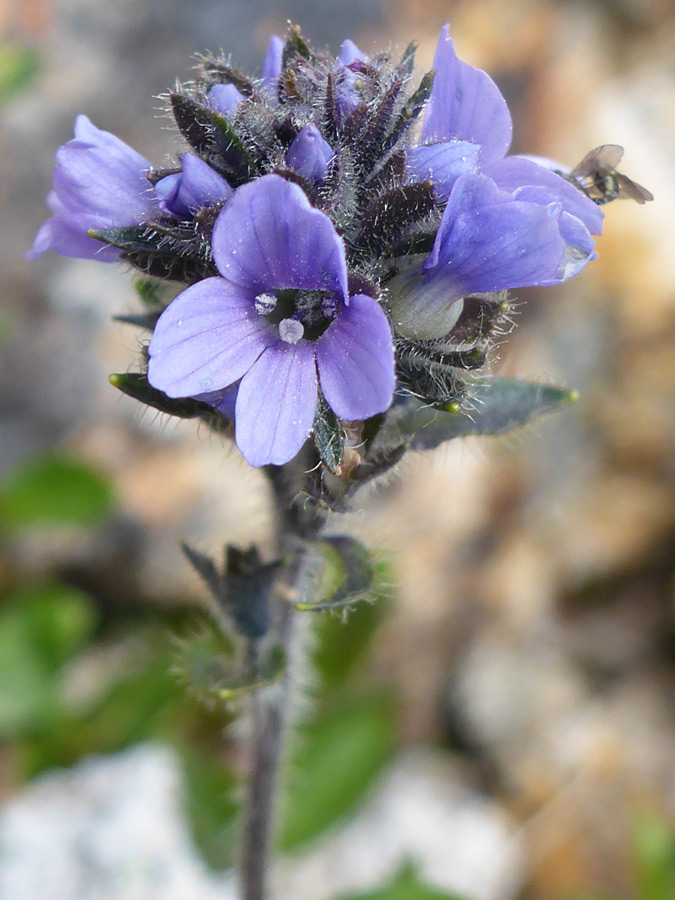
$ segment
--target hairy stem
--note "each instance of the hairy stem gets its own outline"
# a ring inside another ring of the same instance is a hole
[[[291,584],[285,586],[290,596],[278,595],[275,622],[270,638],[285,649],[287,665],[284,675],[276,684],[255,692],[252,698],[251,762],[246,813],[243,836],[242,877],[242,900],[268,900],[267,880],[274,836],[274,812],[279,789],[279,773],[292,705],[294,687],[301,661],[300,616],[290,600],[304,598],[310,588],[312,577],[307,564],[308,557],[304,549],[320,529],[322,521],[311,512],[293,504],[294,495],[307,462],[302,460],[291,470],[293,464],[280,468],[270,467],[267,472],[274,500],[277,550],[281,557],[292,555],[296,558]]]
[[[273,817],[284,738],[288,722],[292,685],[292,675],[289,669],[279,683],[272,687],[255,692],[252,698],[252,756],[248,794],[247,815],[244,832],[243,863],[242,872],[244,900],[267,900],[267,872],[272,846]],[[279,623],[279,639],[290,657],[296,613],[291,604],[286,604]]]

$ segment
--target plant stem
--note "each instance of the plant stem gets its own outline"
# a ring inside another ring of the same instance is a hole
[[[292,585],[287,585],[291,597],[278,595],[275,623],[269,638],[286,652],[286,670],[281,679],[273,685],[254,692],[252,702],[251,762],[245,823],[243,832],[242,879],[242,900],[267,900],[267,877],[273,842],[274,811],[279,784],[279,773],[298,671],[301,664],[301,640],[300,615],[290,600],[304,598],[312,582],[306,550],[321,528],[322,518],[310,509],[292,503],[308,462],[302,459],[282,468],[270,467],[266,470],[274,502],[277,551],[281,557],[294,556]]]
[[[289,712],[292,686],[292,674],[288,669],[280,681],[275,686],[254,692],[252,699],[252,757],[244,838],[242,875],[244,900],[266,900],[267,894],[266,883],[272,840],[273,814],[281,759]],[[279,624],[279,638],[289,658],[294,628],[294,618],[298,615],[291,605],[287,603]]]

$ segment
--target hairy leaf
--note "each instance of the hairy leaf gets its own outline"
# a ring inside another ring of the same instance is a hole
[[[303,611],[312,611],[345,609],[361,601],[371,599],[375,572],[368,550],[355,539],[348,537],[328,537],[316,543],[315,547],[320,555],[320,566],[319,583],[315,597],[311,601],[297,603],[296,608]]]
[[[522,426],[577,399],[576,393],[562,388],[508,378],[486,378],[482,380],[467,381],[469,400],[465,400],[460,408],[457,404],[448,404],[448,410],[434,408],[413,397],[406,398],[393,408],[373,444],[375,451],[405,440],[411,448],[423,450],[434,448],[451,439],[473,435],[499,435]]]
[[[170,398],[163,392],[151,386],[145,374],[137,373],[122,373],[109,375],[110,384],[129,396],[156,410],[181,418],[188,418],[204,417],[212,421],[218,421],[224,427],[229,421],[208,404],[189,398]]]

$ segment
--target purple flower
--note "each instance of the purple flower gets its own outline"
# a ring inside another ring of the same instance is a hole
[[[436,76],[423,119],[419,144],[409,151],[406,162],[408,183],[431,180],[436,198],[447,202],[432,252],[419,268],[412,267],[392,285],[391,307],[399,333],[420,339],[443,336],[454,324],[461,311],[461,298],[470,293],[559,283],[578,273],[596,255],[592,235],[601,233],[603,215],[594,202],[559,175],[529,158],[505,157],[511,143],[512,121],[506,102],[490,76],[458,59],[446,24],[441,33],[434,60]]]
[[[395,384],[393,347],[389,322],[376,300],[361,294],[349,297],[344,245],[328,217],[311,206],[301,188],[271,174],[238,189],[219,215],[213,233],[213,255],[221,277],[208,278],[187,289],[174,300],[159,319],[149,349],[150,360],[148,375],[151,384],[171,397],[192,397],[216,393],[241,379],[235,406],[236,442],[250,465],[284,464],[295,456],[309,435],[317,407],[317,386],[336,415],[345,420],[363,420],[389,408]]]
[[[155,192],[159,200],[159,209],[171,215],[186,218],[192,217],[197,210],[212,206],[229,198],[232,193],[232,189],[226,180],[206,163],[194,154],[186,152],[181,159],[182,171],[162,178],[155,185]]]
[[[222,114],[226,118],[230,118],[244,98],[244,96],[232,83],[224,84],[217,83],[208,90],[207,99],[211,108]]]
[[[261,71],[263,86],[269,94],[275,95],[277,86],[282,69],[284,42],[278,35],[272,35],[270,39],[268,49],[263,62]]]
[[[74,138],[58,149],[54,168],[52,189],[46,199],[53,214],[39,229],[31,249],[26,253],[27,259],[35,259],[48,250],[67,256],[107,262],[117,261],[120,250],[102,244],[87,233],[90,229],[107,229],[139,224],[157,212],[157,199],[146,177],[151,164],[112,133],[97,129],[85,115],[79,115],[75,120]]]
[[[322,137],[315,125],[306,125],[293,140],[286,153],[286,162],[292,169],[309,180],[319,182],[324,179],[329,164],[334,156],[334,152],[330,145]]]
[[[361,64],[367,63],[367,57],[352,40],[346,39],[342,44],[335,63],[334,78],[334,88],[335,107],[339,126],[342,127],[349,116],[362,102],[358,89],[359,69]]]
[[[487,74],[458,59],[449,32],[449,26],[445,25],[439,38],[434,59],[436,74],[432,91],[423,119],[420,144],[409,152],[407,162],[409,181],[432,179],[437,196],[447,199],[459,175],[477,170],[492,178],[498,188],[516,195],[523,188],[537,187],[542,189],[539,194],[530,197],[530,201],[544,205],[560,202],[564,212],[577,218],[591,234],[601,234],[603,215],[596,204],[566,180],[530,158],[516,157],[504,158],[510,146],[512,134],[512,122],[508,106],[497,86]]]
[[[566,251],[560,223],[561,210],[554,211],[541,204],[522,201],[497,187],[492,179],[484,175],[472,173],[460,176],[455,183],[435,238],[433,249],[421,265],[401,274],[390,288],[392,295],[391,308],[397,330],[405,336],[421,340],[437,338],[447,334],[456,322],[462,309],[462,298],[473,293],[492,292],[520,284],[549,284],[563,279],[559,270]]]
[[[276,91],[282,68],[284,42],[278,35],[272,35],[270,39],[268,49],[264,58],[261,71],[263,92],[267,95],[268,99],[273,101],[276,97]],[[232,117],[240,103],[245,99],[243,94],[231,83],[219,84],[212,85],[208,92],[207,97],[209,105],[228,119]]]

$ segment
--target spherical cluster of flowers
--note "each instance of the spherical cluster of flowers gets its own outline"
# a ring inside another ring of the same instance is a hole
[[[462,397],[462,372],[483,365],[489,337],[505,310],[504,290],[525,286],[557,284],[579,272],[595,256],[593,235],[601,233],[602,212],[580,189],[540,160],[507,155],[513,127],[505,100],[490,76],[458,59],[446,25],[440,35],[432,70],[415,86],[413,45],[398,59],[387,53],[367,57],[350,41],[344,41],[337,58],[313,51],[293,27],[285,41],[273,36],[259,79],[248,78],[219,57],[201,57],[195,80],[170,94],[171,111],[188,148],[175,166],[160,171],[114,135],[96,128],[84,115],[77,118],[74,138],[58,150],[49,205],[53,214],[39,230],[29,257],[48,251],[107,262],[123,259],[150,275],[188,285],[158,317],[147,351],[147,379],[169,398],[195,398],[234,420],[236,442],[250,465],[284,464],[295,456],[313,431],[318,410],[327,408],[340,423],[364,422],[386,411],[404,391],[436,404]]]

